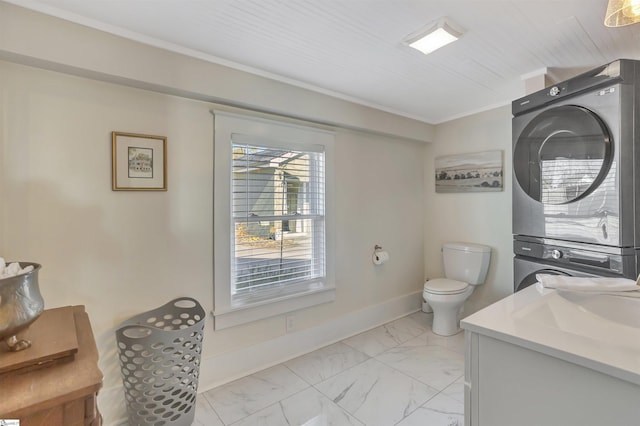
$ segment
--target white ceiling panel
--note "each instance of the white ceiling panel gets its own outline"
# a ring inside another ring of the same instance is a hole
[[[605,0],[243,0],[8,0],[12,3],[130,38],[181,51],[191,51],[210,60],[337,95],[350,100],[431,123],[437,123],[510,102],[524,94],[523,76],[545,68],[564,78],[619,58],[640,59],[640,24],[615,29],[603,27]],[[446,15],[466,31],[460,40],[426,56],[404,45],[403,38]]]

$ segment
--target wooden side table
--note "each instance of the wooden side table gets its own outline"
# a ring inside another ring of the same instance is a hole
[[[0,419],[20,419],[20,426],[100,426],[102,422],[97,405],[97,394],[102,385],[103,374],[98,367],[98,353],[88,316],[83,306],[71,306],[56,309],[71,311],[75,320],[78,349],[74,359],[26,372],[18,370],[0,376]],[[45,312],[30,328],[36,326],[40,320],[44,319]]]

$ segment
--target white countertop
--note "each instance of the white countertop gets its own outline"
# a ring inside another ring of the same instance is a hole
[[[466,330],[497,339],[574,363],[635,384],[640,386],[640,298],[632,298],[550,290],[534,285],[505,298],[462,320],[461,327]]]

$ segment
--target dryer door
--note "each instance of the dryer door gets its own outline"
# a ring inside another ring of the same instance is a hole
[[[604,122],[593,112],[583,107],[572,105],[564,105],[545,110],[533,118],[514,141],[513,163],[515,178],[522,189],[530,198],[547,205],[559,205],[581,200],[594,191],[603,181],[607,175],[613,159],[613,143],[611,135]]]
[[[548,261],[520,256],[515,256],[513,260],[514,272],[514,292],[521,290],[537,282],[536,274],[547,274],[571,276],[578,276],[593,277],[597,275],[581,270],[571,268],[567,268],[560,265],[556,265]],[[611,274],[600,274],[597,276],[612,276],[619,277],[619,275]]]
[[[530,273],[518,282],[514,283],[514,291],[519,291],[536,283],[537,281],[536,274],[561,275],[566,276],[570,276],[570,274],[566,273],[556,270],[550,269],[546,269],[542,268],[542,269],[534,271],[535,272]]]

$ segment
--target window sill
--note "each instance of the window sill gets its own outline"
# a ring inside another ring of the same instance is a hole
[[[214,322],[214,330],[219,330],[282,314],[309,307],[325,303],[331,302],[335,300],[335,286],[324,286],[324,287],[303,293],[298,293],[290,295],[277,299],[271,299],[266,301],[235,307],[222,311],[218,310],[213,312]]]

